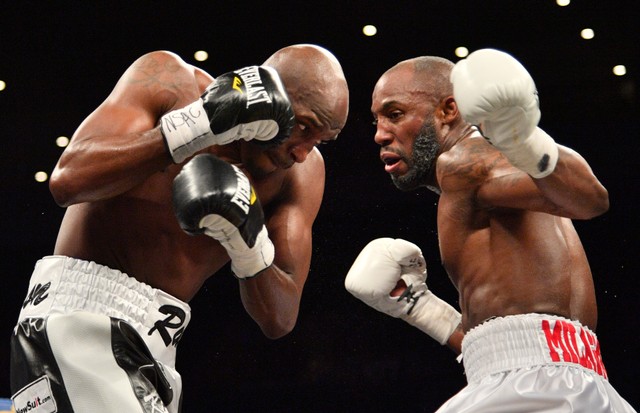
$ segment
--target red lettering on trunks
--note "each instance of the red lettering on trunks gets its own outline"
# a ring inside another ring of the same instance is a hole
[[[551,359],[555,362],[566,362],[579,364],[593,371],[607,379],[607,374],[601,356],[599,343],[595,335],[585,328],[581,327],[578,331],[573,323],[562,320],[543,320],[541,326],[545,336]]]

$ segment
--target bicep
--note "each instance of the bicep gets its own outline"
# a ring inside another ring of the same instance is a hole
[[[554,208],[552,204],[548,202],[529,175],[513,167],[508,167],[498,173],[491,173],[479,186],[476,193],[476,198],[477,202],[480,207],[489,209],[494,208],[507,208],[529,210],[541,212],[554,213]]]
[[[482,209],[505,208],[537,210],[544,207],[545,201],[540,191],[529,175],[512,166],[504,156],[484,142],[475,140],[466,142],[466,147],[441,155],[437,165],[438,179],[443,193],[457,193],[466,199],[470,198],[476,207]]]
[[[476,199],[480,207],[492,208],[496,207],[511,208],[541,212],[571,218],[589,218],[605,211],[608,207],[608,194],[592,173],[590,168],[581,156],[568,148],[560,147],[560,158],[553,174],[541,179],[534,179],[524,172],[508,164],[498,166],[490,170],[483,181],[478,187]]]
[[[298,286],[302,287],[307,277],[310,265],[312,253],[312,227],[319,210],[324,189],[324,165],[321,159],[307,159],[304,174],[297,174],[297,177],[288,183],[285,199],[277,204],[279,205],[272,210],[267,222],[267,228],[275,247],[275,262],[278,267],[292,276]],[[312,172],[313,177],[309,176],[308,172]],[[296,165],[301,166],[305,163]]]
[[[115,100],[108,100],[104,102],[87,117],[78,128],[74,134],[73,139],[75,142],[102,136],[117,136],[149,130],[156,126],[156,117],[154,112],[151,108],[141,105],[133,105]]]
[[[294,280],[297,285],[301,286],[304,282],[308,273],[310,265],[312,244],[311,227],[305,214],[300,208],[294,205],[288,205],[279,208],[277,212],[268,220],[267,225],[268,231],[275,248],[275,256],[274,263],[283,271],[290,275]]]

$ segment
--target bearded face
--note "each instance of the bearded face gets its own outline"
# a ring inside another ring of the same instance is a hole
[[[408,165],[408,171],[401,176],[391,175],[393,182],[398,189],[405,191],[410,191],[422,186],[427,186],[432,179],[432,174],[438,154],[440,151],[440,145],[437,140],[435,125],[432,118],[425,121],[416,138],[412,146],[412,156],[409,158],[405,153],[402,160]]]

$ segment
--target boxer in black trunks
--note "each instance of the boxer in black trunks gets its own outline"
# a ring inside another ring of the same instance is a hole
[[[158,51],[142,56],[127,69],[105,101],[81,123],[51,174],[50,189],[57,203],[67,208],[52,256],[38,261],[12,342],[11,379],[16,409],[28,408],[37,399],[41,406],[57,406],[58,411],[178,411],[181,389],[179,374],[174,370],[175,348],[190,318],[188,303],[205,281],[231,260],[231,267],[239,282],[241,299],[246,309],[267,337],[275,339],[293,330],[311,260],[312,225],[318,213],[324,190],[324,161],[316,145],[335,140],[345,124],[348,112],[348,89],[341,66],[333,54],[319,46],[302,44],[283,48],[267,59],[264,64],[223,74],[216,79],[170,52]]]

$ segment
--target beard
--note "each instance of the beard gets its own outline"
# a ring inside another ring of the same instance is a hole
[[[408,191],[416,189],[422,186],[430,186],[433,176],[435,162],[440,151],[440,145],[437,139],[435,125],[432,119],[428,119],[422,126],[412,146],[412,155],[410,159],[404,155],[403,158],[408,167],[407,173],[401,176],[391,175],[392,180],[396,187],[403,191]]]

